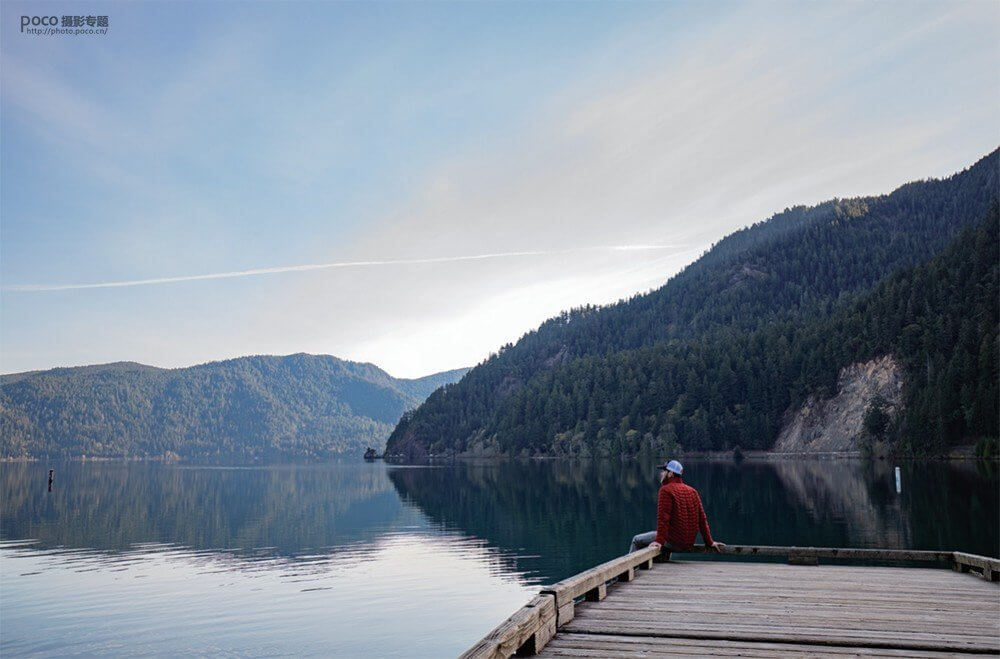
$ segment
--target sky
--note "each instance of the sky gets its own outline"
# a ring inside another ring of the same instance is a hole
[[[887,192],[904,182],[958,172],[1000,145],[1000,2],[643,3],[402,2],[81,2],[3,2],[0,10],[0,373],[127,360],[172,368],[251,354],[315,353],[374,363],[399,378],[474,365],[565,308],[610,302],[658,287],[726,234],[794,205]],[[106,34],[36,34],[21,30],[24,17],[108,16]]]

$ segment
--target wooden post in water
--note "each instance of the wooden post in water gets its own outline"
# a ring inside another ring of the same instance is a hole
[[[54,469],[49,469],[48,472],[48,491],[50,492],[52,491],[52,487],[54,475]]]

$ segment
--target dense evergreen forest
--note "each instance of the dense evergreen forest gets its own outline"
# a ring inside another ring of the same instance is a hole
[[[216,362],[180,369],[161,369],[134,363],[122,363],[7,375],[0,378],[0,456],[5,457],[150,457],[252,460],[270,458],[318,458],[348,451],[360,454],[367,445],[380,448],[403,411],[417,406],[433,389],[460,378],[465,369],[410,380],[393,378],[374,365],[340,360],[333,357],[300,354],[283,357],[259,356]]]
[[[998,150],[951,178],[910,183],[885,196],[831,201],[812,208],[797,207],[730,235],[658,290],[605,307],[587,307],[565,312],[480,364],[459,382],[436,391],[417,411],[405,414],[388,441],[387,451],[408,456],[457,452],[530,455],[629,455],[677,450],[767,449],[774,443],[786,414],[809,396],[832,393],[842,366],[890,353],[902,363],[906,374],[903,414],[878,420],[878,401],[873,401],[871,427],[903,452],[927,454],[979,439],[985,451],[997,438],[998,325],[997,242]]]

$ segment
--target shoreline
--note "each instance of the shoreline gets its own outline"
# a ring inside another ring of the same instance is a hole
[[[673,457],[711,462],[770,462],[791,460],[897,462],[918,462],[934,460],[1000,462],[1000,456],[977,457],[971,445],[956,448],[943,455],[933,456],[904,456],[866,455],[859,451],[819,452],[784,452],[750,451],[743,452],[740,458],[735,458],[732,451],[695,451],[677,452]],[[34,456],[0,457],[0,464],[51,462],[149,463],[168,464],[241,464],[256,465],[279,464],[324,464],[333,462],[354,461],[354,454],[345,453],[322,460],[297,460],[293,458],[280,458],[273,460],[204,460],[157,456],[75,456],[41,457]],[[520,456],[458,454],[454,455],[430,455],[414,459],[398,456],[387,455],[382,458],[385,463],[393,465],[460,461],[464,462],[521,461],[617,461],[626,462],[647,460],[642,456]],[[357,457],[358,462],[364,462],[363,458]]]

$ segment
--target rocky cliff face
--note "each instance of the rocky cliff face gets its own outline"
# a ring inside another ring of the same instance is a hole
[[[830,398],[811,397],[797,410],[790,414],[772,450],[776,453],[807,453],[852,452],[860,450],[860,442],[865,436],[863,422],[865,413],[872,399],[880,395],[888,404],[887,412],[891,419],[895,417],[902,400],[903,375],[900,365],[890,354],[865,363],[852,364],[840,371],[836,395]]]

